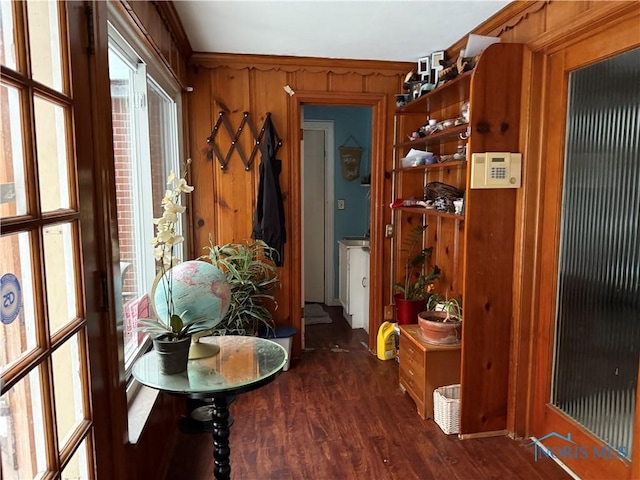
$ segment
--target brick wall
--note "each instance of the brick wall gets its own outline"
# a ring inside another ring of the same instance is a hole
[[[114,148],[114,157],[116,180],[116,193],[120,258],[121,262],[126,262],[131,264],[123,278],[123,292],[131,293],[136,297],[135,268],[135,249],[134,242],[132,164],[131,149],[132,143],[131,135],[130,114],[131,106],[126,96],[112,96],[112,113]]]

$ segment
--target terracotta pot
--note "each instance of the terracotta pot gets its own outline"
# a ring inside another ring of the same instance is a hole
[[[432,344],[439,345],[460,345],[462,337],[462,322],[456,321],[442,322],[446,316],[446,312],[432,311],[423,311],[418,314],[418,323],[425,341]]]
[[[418,314],[426,309],[426,300],[405,300],[403,294],[394,294],[394,300],[396,308],[396,320],[399,325],[412,324],[417,323]]]
[[[153,340],[154,349],[159,357],[159,366],[161,374],[171,375],[180,373],[186,370],[189,353],[189,349],[191,344],[191,338],[187,337],[176,341],[170,341],[166,335]]]

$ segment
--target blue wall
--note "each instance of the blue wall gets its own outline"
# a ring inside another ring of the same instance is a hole
[[[370,107],[315,106],[311,105],[304,105],[304,120],[334,120],[334,137],[335,141],[334,152],[334,200],[334,298],[338,298],[338,248],[337,241],[347,236],[362,236],[369,231],[370,203],[368,196],[370,188],[361,186],[362,177],[371,173],[371,146],[372,112]],[[339,147],[343,145],[348,146],[357,146],[350,136],[354,138],[363,149],[360,166],[360,177],[348,182],[342,175]],[[345,210],[337,210],[337,202],[340,198],[345,200]]]

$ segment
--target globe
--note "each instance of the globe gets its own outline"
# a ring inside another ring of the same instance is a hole
[[[195,261],[186,261],[178,264],[156,279],[152,291],[153,306],[159,319],[169,325],[169,299],[173,300],[173,314],[180,315],[184,324],[199,322],[203,322],[202,326],[196,329],[200,331],[215,327],[224,317],[229,307],[230,301],[230,286],[224,274],[215,266],[207,262],[194,260]]]

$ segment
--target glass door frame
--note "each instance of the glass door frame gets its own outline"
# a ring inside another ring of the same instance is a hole
[[[639,46],[640,37],[628,34],[637,29],[638,16],[633,16],[619,21],[614,28],[607,28],[545,56],[541,64],[543,68],[542,109],[540,121],[544,131],[540,134],[541,171],[539,237],[540,251],[536,305],[539,320],[535,331],[533,365],[532,429],[533,436],[540,439],[554,432],[563,435],[571,431],[572,439],[579,446],[602,448],[605,444],[550,403],[553,374],[557,281],[559,254],[562,195],[565,147],[566,115],[568,92],[568,77],[570,72]],[[604,461],[590,456],[586,458],[561,458],[562,462],[583,478],[609,478],[628,479],[637,477],[640,461],[640,415],[635,414],[633,462],[623,459]],[[546,444],[552,446],[558,444],[551,439]]]

